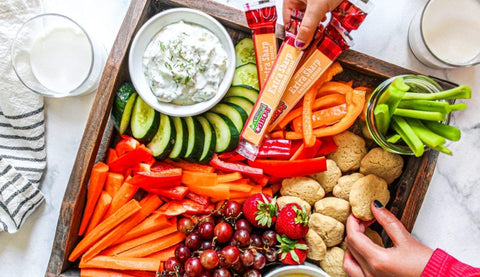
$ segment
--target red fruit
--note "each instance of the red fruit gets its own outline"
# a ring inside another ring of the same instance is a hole
[[[305,207],[301,207],[296,203],[290,203],[283,207],[280,211],[277,217],[275,228],[276,232],[281,235],[285,235],[291,239],[299,239],[304,238],[307,233],[309,229],[308,223],[309,217],[306,212]]]
[[[303,239],[297,240],[293,240],[285,236],[277,235],[277,239],[280,243],[279,256],[281,262],[285,264],[294,265],[302,264],[306,260],[308,249],[307,243]]]
[[[243,209],[242,210],[245,217],[253,226],[261,228],[265,228],[270,227],[275,223],[278,209],[278,205],[276,203],[276,199],[272,199],[272,197],[266,194],[261,193],[257,193],[247,198],[243,205]]]

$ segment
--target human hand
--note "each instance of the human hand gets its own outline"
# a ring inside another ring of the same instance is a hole
[[[351,214],[347,221],[346,226],[347,238],[346,236],[347,250],[345,253],[343,268],[346,273],[353,277],[366,276],[421,276],[421,275],[433,252],[433,250],[422,244],[412,236],[405,228],[401,222],[378,201],[374,201],[371,205],[372,212],[376,219],[387,233],[393,242],[394,246],[390,248],[383,248],[375,244],[366,236],[362,233],[365,231],[366,225]]]
[[[283,9],[283,13],[284,25],[286,26],[290,20],[292,10],[297,10],[306,11],[300,27],[296,38],[295,45],[298,48],[303,49],[308,46],[312,39],[318,26],[321,21],[325,16],[327,12],[331,11],[337,7],[343,0],[284,0]]]

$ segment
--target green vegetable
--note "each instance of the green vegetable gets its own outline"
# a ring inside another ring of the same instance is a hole
[[[402,109],[398,108],[394,111],[394,115],[405,117],[414,118],[425,120],[434,121],[442,121],[446,120],[446,114],[444,113],[436,112],[422,111],[416,110]]]
[[[408,92],[404,94],[403,100],[438,100],[461,99],[471,99],[471,88],[465,85],[462,85],[457,87],[447,90],[436,93],[426,93]]]
[[[380,104],[375,107],[374,112],[375,120],[375,124],[377,128],[381,134],[386,135],[387,132],[390,125],[390,117],[389,108],[387,104]]]
[[[404,118],[397,116],[393,116],[391,123],[393,129],[400,135],[402,139],[409,147],[413,152],[416,157],[422,156],[424,152],[424,147],[423,143],[411,127]]]
[[[424,122],[427,128],[439,135],[444,137],[449,140],[453,141],[457,141],[460,139],[461,135],[461,131],[457,128],[453,126],[448,125],[436,122]]]
[[[395,142],[396,144],[399,140],[400,142],[401,136],[396,133],[397,134],[394,134],[387,138],[387,142],[395,144]]]
[[[409,118],[411,119],[406,119],[406,120],[411,127],[415,133],[421,140],[423,142],[429,147],[432,148],[445,144],[446,140],[445,138],[433,132],[429,129],[425,127],[421,121],[417,119]]]

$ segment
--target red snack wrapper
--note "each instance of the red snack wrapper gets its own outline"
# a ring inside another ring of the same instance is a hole
[[[257,64],[257,70],[259,81],[259,87],[262,88],[272,68],[277,55],[278,48],[275,33],[275,29],[277,17],[277,13],[275,3],[273,0],[261,0],[261,1],[245,4],[245,13],[248,25],[252,30],[252,36],[254,43],[255,52]]]
[[[355,30],[359,27],[366,17],[372,6],[370,1],[366,0],[345,0],[332,11],[332,17],[336,18],[341,24],[348,32]]]

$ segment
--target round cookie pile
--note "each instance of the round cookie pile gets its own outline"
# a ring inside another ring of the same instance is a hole
[[[333,277],[340,276],[347,276],[342,267],[345,248],[345,226],[347,218],[351,214],[364,221],[368,221],[374,218],[370,208],[371,201],[377,200],[386,205],[390,198],[389,185],[402,174],[404,162],[402,157],[377,147],[367,151],[365,139],[347,130],[333,138],[338,147],[336,151],[327,156],[327,171],[308,176],[289,178],[284,179],[277,202],[279,206],[285,205],[293,202],[305,207],[310,216],[309,229],[305,239],[309,247],[308,256],[310,260],[317,261],[321,268]],[[374,242],[383,246],[382,240],[379,234],[368,227],[364,233]]]

